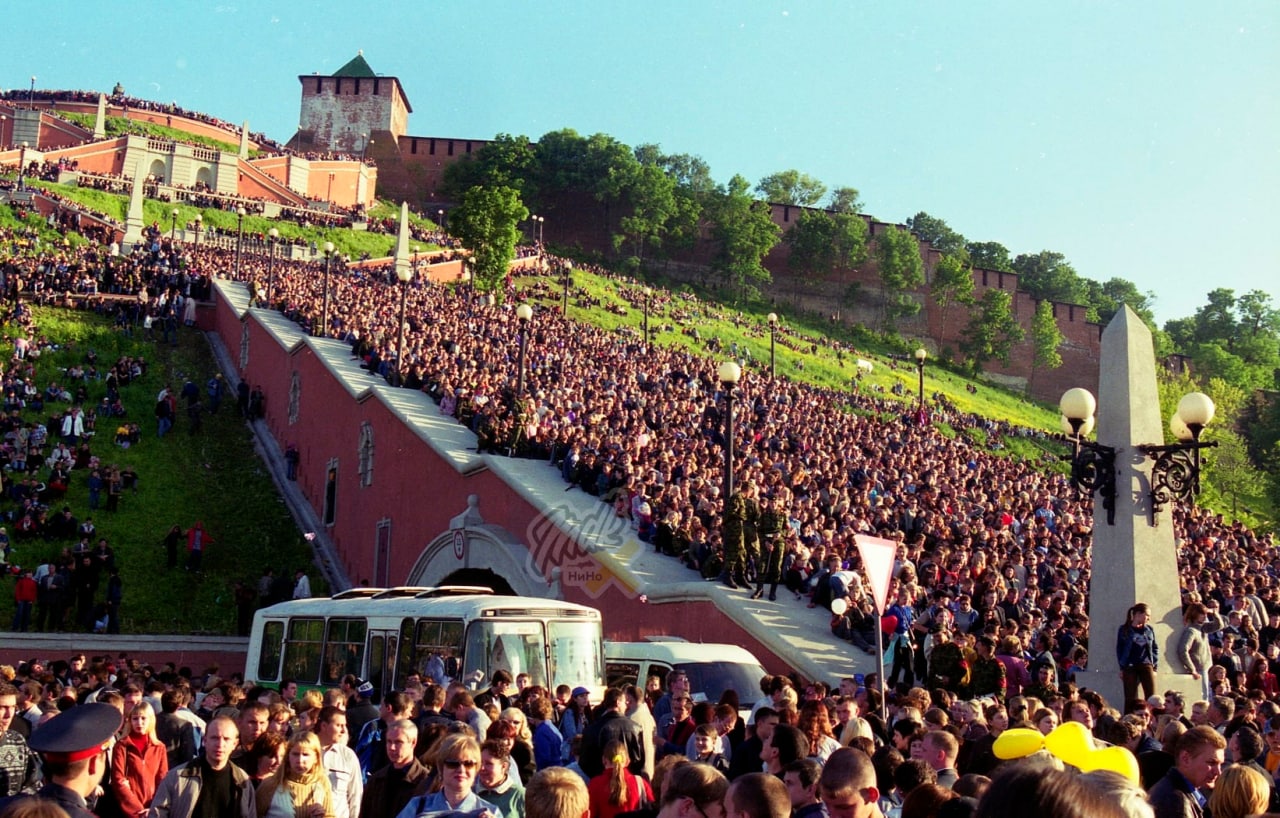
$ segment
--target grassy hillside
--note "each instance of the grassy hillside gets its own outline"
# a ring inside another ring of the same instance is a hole
[[[298,239],[321,246],[327,241],[333,242],[338,253],[357,259],[366,255],[371,258],[385,257],[394,253],[396,239],[393,235],[337,228],[304,227],[294,222],[273,220],[248,214],[244,219],[243,228],[246,235],[263,234],[274,227],[278,230],[282,241]],[[143,204],[145,224],[157,223],[166,234],[174,223],[173,209],[178,209],[177,224],[181,226],[191,222],[198,213],[202,216],[204,230],[215,229],[235,234],[239,217],[233,212],[211,208],[202,208],[147,199]],[[111,218],[121,224],[125,221],[128,209],[128,196],[72,185],[41,182],[39,186]],[[434,227],[434,223],[417,217],[416,222],[430,229]],[[383,213],[393,210],[398,217],[398,208],[380,204]],[[424,251],[436,249],[436,244],[420,245]]]
[[[107,116],[103,125],[108,138],[132,134],[193,144],[234,154],[239,152],[239,142],[232,140],[221,140],[154,123],[116,116]],[[69,112],[58,112],[59,116],[71,121],[92,132],[96,121],[96,115],[92,114]],[[260,151],[250,151],[251,156],[257,155]]]
[[[91,514],[100,536],[106,536],[116,553],[124,585],[123,632],[235,632],[232,584],[239,579],[254,585],[266,565],[292,569],[310,562],[310,552],[254,452],[249,430],[236,413],[234,396],[214,415],[204,415],[203,432],[191,434],[182,406],[176,427],[162,439],[157,438],[153,410],[158,392],[167,383],[180,390],[186,376],[202,387],[216,370],[204,335],[190,329],[181,332],[178,347],[161,346],[137,336],[128,339],[104,319],[87,313],[38,308],[35,317],[42,334],[57,341],[58,347],[37,359],[35,383],[43,386],[55,379],[65,384],[64,368],[83,363],[91,349],[97,352],[100,371],[123,355],[144,357],[149,364],[145,376],[121,389],[128,416],[122,420],[101,418],[91,449],[103,463],[135,468],[140,477],[136,493],[126,491],[116,512],[88,510],[87,473],[77,470],[65,499],[51,501],[51,514],[67,504],[81,521]],[[167,570],[162,539],[172,524],[188,528],[200,519],[216,542],[206,552],[204,572],[198,575],[184,571],[185,546],[177,570]],[[10,561],[32,567],[73,544],[69,542],[14,538]],[[141,427],[141,443],[126,449],[113,442],[120,422],[135,422]],[[7,626],[14,610],[11,589],[0,596],[0,623]],[[91,379],[87,384],[90,404],[105,396],[105,382]],[[40,422],[65,407],[55,403],[42,412],[24,411],[24,418]],[[17,527],[6,524],[12,537]]]

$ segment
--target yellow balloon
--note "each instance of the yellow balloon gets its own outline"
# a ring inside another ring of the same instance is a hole
[[[993,745],[993,752],[996,757],[1005,760],[1021,758],[1043,749],[1045,744],[1045,736],[1037,730],[1024,728],[1012,728],[1004,731],[996,740]]]
[[[1139,765],[1135,755],[1123,747],[1113,746],[1103,749],[1091,751],[1084,760],[1085,764],[1079,767],[1084,772],[1090,772],[1094,770],[1105,770],[1117,773],[1125,777],[1136,786],[1140,786],[1141,781]]]
[[[1045,737],[1045,748],[1054,756],[1069,765],[1083,769],[1085,757],[1094,750],[1091,735],[1082,723],[1071,721],[1060,724]]]

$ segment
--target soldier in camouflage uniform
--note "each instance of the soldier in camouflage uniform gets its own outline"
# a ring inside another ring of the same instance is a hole
[[[763,597],[765,583],[770,584],[769,597],[770,601],[776,601],[776,591],[782,577],[782,565],[786,547],[784,534],[786,526],[786,515],[781,509],[781,498],[773,498],[767,494],[760,498],[760,514],[758,530],[761,540],[761,560],[757,565],[756,589],[751,598],[756,599]]]
[[[739,583],[745,584],[746,555],[744,538],[745,500],[741,492],[735,492],[727,501],[726,510],[723,518],[721,535],[724,558],[724,563],[718,578],[732,590],[740,587]]]
[[[761,512],[758,498],[758,487],[753,483],[748,483],[743,491],[744,509],[743,535],[744,539],[746,569],[744,573],[744,585],[749,586],[761,569],[761,546],[758,534],[758,526]]]

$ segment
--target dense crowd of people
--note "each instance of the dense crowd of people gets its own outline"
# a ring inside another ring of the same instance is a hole
[[[646,292],[639,282],[616,278],[615,312],[649,308],[654,328],[647,339],[634,330],[606,331],[567,319],[556,308],[540,309],[524,328],[513,305],[530,298],[558,305],[564,260],[550,259],[546,275],[508,280],[503,302],[463,289],[457,292],[415,281],[408,287],[403,356],[398,356],[400,291],[388,271],[333,265],[329,326],[319,326],[323,266],[250,254],[241,261],[241,276],[258,299],[316,333],[344,339],[369,370],[431,395],[443,411],[475,431],[481,452],[542,459],[573,488],[600,498],[644,540],[704,577],[776,602],[779,594],[832,610],[831,630],[868,652],[880,627],[889,646],[885,695],[892,718],[880,722],[878,679],[830,699],[817,687],[796,714],[795,729],[809,744],[794,760],[835,758],[859,737],[829,728],[849,723],[848,698],[868,726],[865,751],[896,744],[914,759],[917,742],[964,774],[984,775],[982,741],[1020,723],[1048,733],[1060,722],[1081,721],[1097,739],[1131,749],[1176,770],[1185,758],[1224,752],[1197,727],[1210,723],[1245,743],[1230,756],[1242,764],[1257,755],[1249,731],[1270,735],[1278,688],[1270,668],[1280,654],[1280,613],[1272,539],[1197,507],[1177,507],[1173,520],[1188,623],[1181,657],[1159,657],[1138,651],[1131,663],[1145,696],[1107,705],[1071,680],[1087,664],[1092,626],[1086,611],[1092,510],[1060,474],[1047,469],[1050,448],[1039,463],[1001,455],[1004,439],[1043,434],[960,412],[938,395],[919,408],[873,389],[824,390],[776,376],[734,344],[692,334],[710,318],[750,322],[691,296]],[[142,246],[118,255],[92,245],[20,252],[4,259],[6,293],[69,290],[87,275],[101,292],[136,295],[129,307],[113,303],[124,331],[153,316],[175,331],[186,302],[205,296],[211,276],[233,273],[228,250],[175,245],[154,225]],[[878,618],[863,586],[854,534],[870,533],[899,542],[890,609]],[[722,463],[729,387],[719,382],[717,365],[732,355],[747,373],[734,388],[736,491],[722,497]],[[1204,678],[1204,698],[1188,704],[1153,695],[1157,662]],[[779,341],[800,355],[833,357],[852,371],[856,349],[784,331]],[[626,746],[601,758],[624,783],[654,757]],[[696,745],[696,735],[663,732],[671,701],[654,708],[654,745]],[[741,735],[696,755],[721,755],[730,766]],[[705,353],[659,342],[677,334],[696,339]],[[523,393],[516,368],[522,333],[527,341]],[[593,303],[584,291],[573,290],[570,310]],[[1120,623],[1100,623],[1102,645]],[[13,377],[22,380],[17,339]],[[1190,726],[1184,746],[1174,725]],[[1140,616],[1123,625],[1141,632]]]
[[[553,691],[499,669],[483,690],[447,677],[410,674],[401,689],[381,695],[372,684],[348,674],[336,688],[304,690],[287,678],[274,690],[210,668],[198,675],[173,665],[153,666],[127,656],[77,656],[0,667],[0,817],[35,814],[8,810],[52,801],[71,815],[150,816],[401,818],[448,814],[519,818],[605,818],[686,814],[677,803],[753,818],[1013,816],[1200,816],[1206,803],[1214,818],[1241,818],[1266,812],[1276,803],[1273,774],[1280,757],[1280,716],[1274,703],[1233,713],[1229,697],[1190,706],[1174,692],[1122,716],[1094,693],[965,701],[916,687],[882,704],[879,692],[847,677],[833,686],[765,675],[753,703],[729,689],[718,702],[695,701],[682,670],[602,693],[562,685]],[[1063,755],[1084,758],[1100,746],[1122,753],[1131,769],[1077,770]],[[1062,723],[1086,746],[1069,751],[1053,741]],[[1008,738],[1026,745],[1028,735],[1044,739],[1011,753]]]

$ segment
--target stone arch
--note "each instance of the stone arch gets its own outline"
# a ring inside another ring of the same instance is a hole
[[[150,166],[149,173],[158,183],[165,183],[167,180],[167,165],[165,160],[156,158],[152,161]]]
[[[515,589],[503,578],[490,569],[484,568],[470,568],[458,570],[447,576],[438,584],[480,586],[491,588],[495,594],[504,595],[516,595]]]
[[[558,583],[549,583],[533,568],[530,551],[506,530],[496,525],[482,524],[474,527],[451,528],[432,539],[420,553],[406,580],[406,585],[431,586],[446,584],[473,584],[458,581],[459,577],[491,576],[494,581],[500,580],[514,595],[550,598],[560,598]],[[479,584],[494,586],[488,581]]]
[[[195,183],[203,185],[211,189],[214,187],[214,179],[212,169],[206,166],[201,166],[196,170]]]

